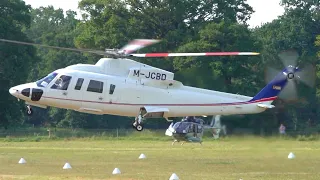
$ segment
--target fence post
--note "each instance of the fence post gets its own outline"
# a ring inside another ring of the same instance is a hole
[[[118,129],[117,127],[117,129],[117,140],[119,135],[118,132],[119,134]]]
[[[51,138],[51,129],[50,128],[48,129],[47,130],[49,134],[49,138]]]

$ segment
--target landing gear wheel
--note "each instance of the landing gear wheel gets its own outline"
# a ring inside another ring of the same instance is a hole
[[[34,113],[33,112],[32,108],[28,105],[26,108],[27,115],[30,116]]]
[[[139,124],[135,127],[137,131],[142,131],[143,129],[143,125],[141,124]]]

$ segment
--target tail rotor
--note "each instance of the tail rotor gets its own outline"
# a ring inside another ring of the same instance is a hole
[[[275,78],[276,76],[276,81],[279,81],[287,79],[287,83],[286,85],[279,95],[279,99],[280,98],[286,101],[293,101],[298,100],[297,84],[295,83],[300,82],[301,82],[310,87],[313,88],[315,84],[315,68],[312,64],[308,63],[304,63],[304,67],[303,65],[301,69],[298,65],[297,67],[298,63],[299,56],[297,52],[292,50],[288,50],[290,51],[286,51],[282,52],[278,55],[283,64],[285,68],[280,76],[279,73],[280,71],[272,67],[267,67],[265,76],[265,80],[269,82],[270,80]]]

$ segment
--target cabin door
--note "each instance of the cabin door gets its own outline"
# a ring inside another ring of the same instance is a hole
[[[67,92],[68,94],[68,96],[67,96],[70,101],[72,101],[72,109],[76,110],[77,111],[82,107],[83,99],[83,93],[85,90],[85,88],[83,84],[84,82],[84,78],[82,77],[74,77],[72,83],[71,83],[69,88]]]
[[[104,110],[105,104],[108,100],[106,98],[108,93],[107,82],[106,80],[97,78],[86,78],[84,82],[84,87],[82,91],[83,92],[82,99],[82,107],[79,109],[82,111],[91,113],[102,114]]]

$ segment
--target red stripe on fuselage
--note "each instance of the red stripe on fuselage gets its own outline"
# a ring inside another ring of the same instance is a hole
[[[226,106],[233,105],[250,104],[254,103],[272,101],[274,100],[278,97],[274,96],[276,97],[265,98],[253,101],[248,101],[229,103],[222,103],[204,104],[141,104],[123,103],[104,102],[94,101],[90,101],[71,99],[67,99],[51,97],[43,96],[43,98],[52,99],[63,100],[68,101],[85,102],[90,103],[109,104],[118,105],[137,106],[221,106],[225,105]]]

